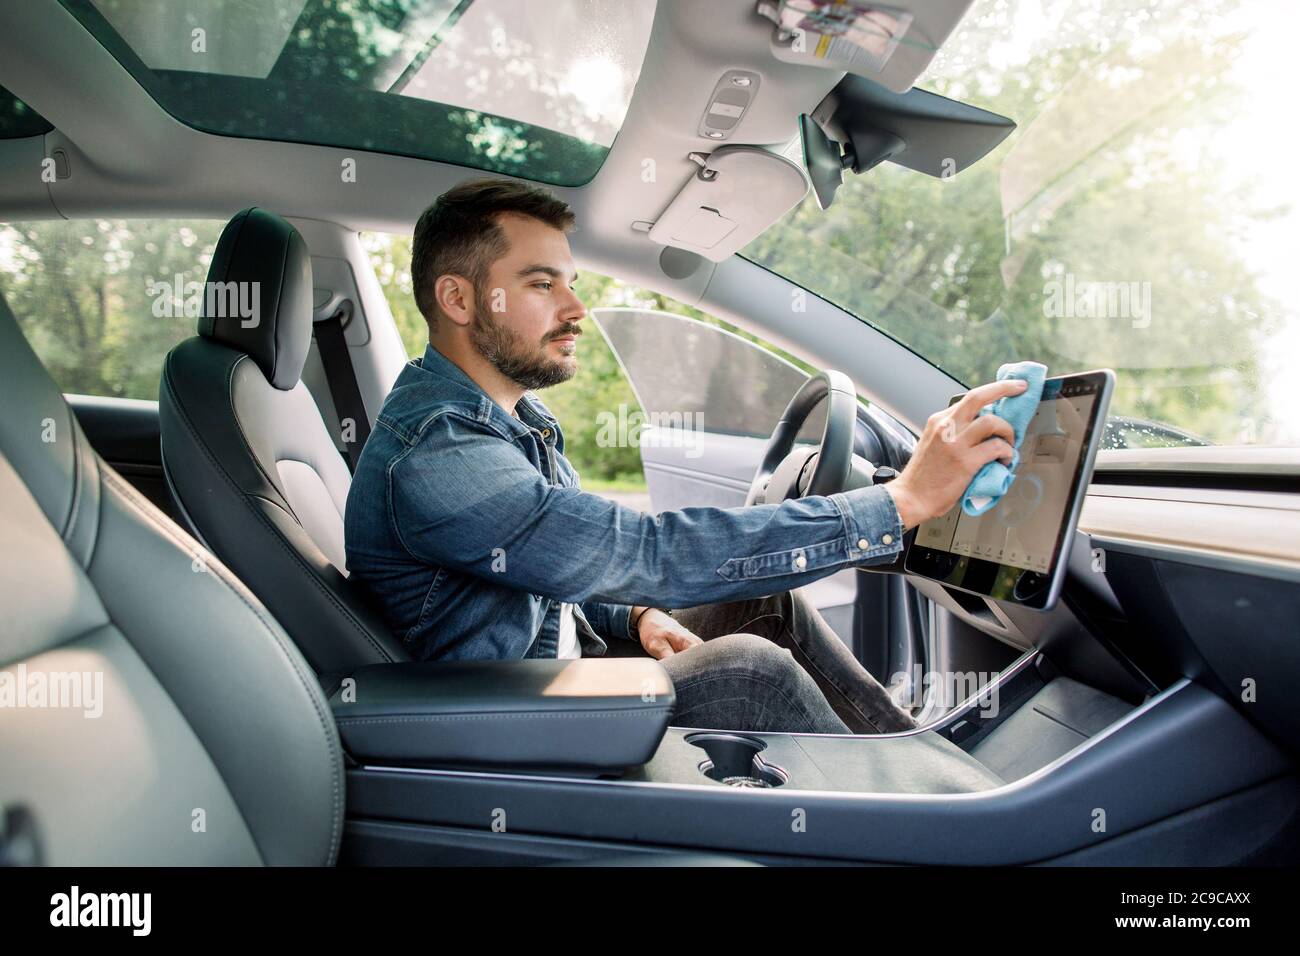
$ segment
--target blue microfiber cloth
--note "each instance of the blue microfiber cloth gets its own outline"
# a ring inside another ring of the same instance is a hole
[[[977,517],[993,508],[1012,485],[1020,458],[1019,451],[1026,430],[1039,404],[1047,371],[1043,364],[1028,361],[1001,365],[997,373],[997,380],[1024,379],[1029,385],[1021,394],[1004,397],[980,410],[979,415],[994,414],[1004,419],[1012,426],[1015,438],[1012,462],[1009,467],[996,460],[988,462],[976,473],[962,497],[962,509],[968,516]]]

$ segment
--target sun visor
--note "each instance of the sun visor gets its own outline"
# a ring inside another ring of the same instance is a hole
[[[769,47],[777,60],[841,71],[865,77],[899,94],[909,91],[967,11],[973,0],[805,0],[756,0],[756,12],[774,23]]]
[[[808,189],[808,181],[802,168],[790,159],[756,146],[724,146],[708,154],[691,154],[702,167],[689,180],[649,230],[649,238],[660,244],[688,250],[715,262],[722,261],[747,244],[780,219],[804,197]]]

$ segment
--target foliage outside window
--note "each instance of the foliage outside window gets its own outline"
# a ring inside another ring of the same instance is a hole
[[[498,172],[557,185],[577,186],[588,182],[599,169],[625,116],[649,37],[654,3],[592,0],[579,4],[546,4],[528,0],[108,0],[62,0],[65,7],[159,105],[180,121],[210,133],[416,157]],[[326,175],[345,183],[338,168]]]
[[[600,412],[615,412],[623,405],[630,410],[638,409],[637,399],[618,362],[594,323],[588,318],[579,346],[580,370],[570,381],[543,391],[540,396],[561,422],[566,440],[566,453],[581,475],[585,489],[611,491],[644,489],[639,447],[603,447],[597,439],[601,428]],[[370,256],[409,356],[420,356],[428,342],[426,323],[414,304],[410,275],[411,237],[384,233],[362,233],[362,241]],[[678,314],[726,329],[779,355],[810,373],[816,370],[799,359],[730,324],[662,295],[593,272],[580,272],[577,291],[589,311],[598,307],[625,306],[657,310]]]
[[[1111,366],[1119,375],[1111,415],[1124,417],[1125,446],[1192,443],[1300,445],[1300,413],[1291,366],[1300,352],[1300,316],[1293,291],[1294,251],[1300,244],[1300,183],[1283,157],[1294,153],[1293,97],[1284,78],[1300,19],[1300,6],[1276,0],[979,0],[937,56],[921,87],[1012,117],[1019,127],[1004,144],[972,168],[938,180],[888,164],[847,180],[824,214],[811,198],[745,249],[745,255],[875,325],[969,386],[991,379],[1002,362],[1037,358],[1059,373]]]
[[[33,348],[64,392],[110,397],[157,400],[164,356],[173,346],[196,333],[200,298],[194,298],[191,283],[202,283],[224,222],[215,220],[59,220],[0,225],[0,289]]]

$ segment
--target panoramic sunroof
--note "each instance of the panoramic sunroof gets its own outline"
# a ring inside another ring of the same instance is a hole
[[[133,0],[62,0],[66,8],[109,50],[162,107],[182,122],[211,133],[384,152],[458,164],[561,186],[583,185],[597,173],[624,119],[647,46],[655,3],[623,0]]]

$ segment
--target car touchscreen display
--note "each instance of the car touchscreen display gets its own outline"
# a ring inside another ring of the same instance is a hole
[[[1109,393],[1107,372],[1047,379],[1042,398],[1022,441],[1016,476],[1007,494],[991,509],[978,517],[967,516],[958,505],[944,515],[920,524],[910,545],[905,569],[975,593],[1037,607],[1047,607],[1057,596],[1054,585],[1063,543],[1077,521],[1077,507],[1086,488],[1083,472],[1091,470],[1095,439],[1099,434],[1099,412]]]

